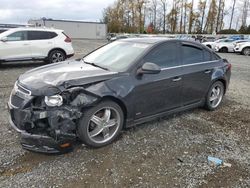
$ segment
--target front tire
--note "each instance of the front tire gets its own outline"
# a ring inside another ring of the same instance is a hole
[[[218,108],[222,101],[224,94],[225,89],[224,84],[220,81],[216,81],[216,82],[212,84],[210,88],[206,97],[205,108],[208,110],[212,111]]]
[[[66,59],[66,56],[64,52],[60,50],[54,50],[50,52],[48,56],[47,61],[49,63],[55,63],[63,61]]]
[[[243,49],[242,52],[245,56],[250,56],[250,47],[247,47]]]
[[[120,106],[116,103],[112,101],[108,100],[109,101],[103,101],[98,104],[98,105],[84,111],[83,115],[79,121],[78,128],[78,135],[81,141],[88,146],[96,148],[104,146],[109,144],[115,140],[117,138],[121,131],[123,126],[124,120],[124,115],[122,110]]]

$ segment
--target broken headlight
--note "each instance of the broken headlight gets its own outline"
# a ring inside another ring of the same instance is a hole
[[[62,96],[58,95],[55,95],[51,96],[45,96],[45,101],[46,105],[51,107],[60,106],[63,104],[63,100]]]

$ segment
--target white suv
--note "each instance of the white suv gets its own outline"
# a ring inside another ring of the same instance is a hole
[[[250,42],[242,42],[244,43],[239,43],[235,46],[234,50],[236,53],[240,53],[247,56],[250,56]]]
[[[74,50],[72,46],[71,39],[61,30],[42,28],[14,28],[16,29],[11,29],[0,34],[0,62],[15,61],[38,60],[44,60],[49,63],[59,62],[64,60],[74,55]]]

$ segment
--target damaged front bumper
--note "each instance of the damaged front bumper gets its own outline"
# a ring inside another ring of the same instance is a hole
[[[64,102],[59,106],[50,106],[47,104],[43,95],[39,96],[33,95],[31,91],[16,83],[11,93],[8,106],[10,116],[9,120],[12,127],[21,134],[21,144],[24,149],[46,153],[57,153],[66,152],[72,149],[73,145],[77,138],[77,128],[78,120],[82,117],[83,109],[92,105],[98,100],[98,98],[88,93],[80,87],[76,87],[68,89],[61,93]]]
[[[72,150],[73,148],[73,143],[76,139],[70,139],[58,140],[58,141],[53,138],[49,136],[36,134],[32,134],[20,129],[13,121],[13,118],[16,110],[8,101],[9,118],[9,122],[12,128],[18,132],[20,133],[21,139],[21,144],[24,149],[42,153],[48,153],[52,154],[59,153],[64,153]]]

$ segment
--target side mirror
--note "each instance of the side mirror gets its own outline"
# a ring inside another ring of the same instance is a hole
[[[0,39],[2,40],[0,41],[4,42],[8,41],[7,37],[4,37]]]
[[[153,63],[147,62],[144,64],[143,65],[138,71],[138,74],[157,74],[161,72],[161,68],[157,65]]]

